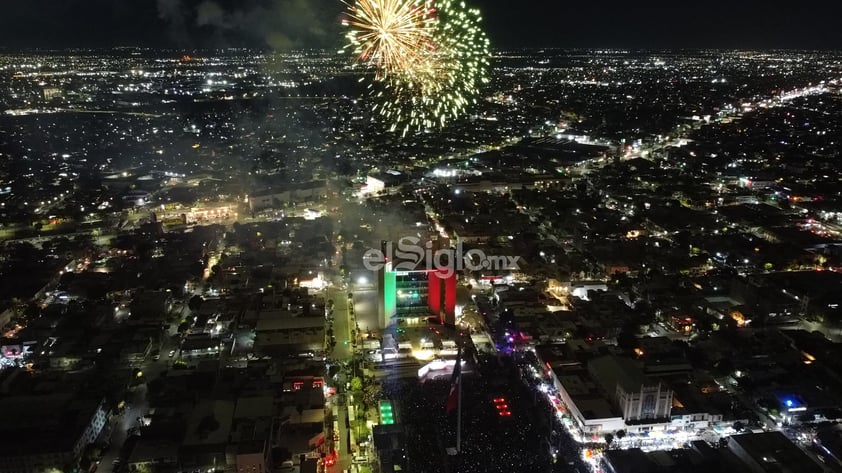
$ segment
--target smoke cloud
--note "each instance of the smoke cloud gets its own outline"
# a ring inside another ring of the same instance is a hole
[[[332,49],[338,46],[340,41],[339,20],[344,3],[335,0],[156,0],[158,17],[166,23],[168,36],[179,47],[197,46],[206,47],[266,47],[276,50],[323,48]]]
[[[185,16],[185,10],[181,0],[157,0],[158,17],[166,22],[168,26],[168,32],[172,40],[180,46],[186,46],[189,42],[190,36],[187,30],[187,22]]]
[[[228,28],[229,26],[226,22],[226,11],[217,3],[210,0],[205,0],[196,8],[196,24],[199,26],[213,26],[223,28]]]
[[[338,19],[341,2],[326,0],[287,0],[249,1],[228,5],[224,2],[213,0],[203,0],[195,9],[195,25],[201,29],[211,29],[216,43],[223,42],[255,45],[267,47],[276,50],[334,47],[336,42]]]

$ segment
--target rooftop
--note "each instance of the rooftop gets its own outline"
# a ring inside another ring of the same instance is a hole
[[[749,457],[765,472],[774,473],[821,473],[823,469],[780,432],[753,433],[733,436],[729,438],[729,445],[739,456],[742,451]]]

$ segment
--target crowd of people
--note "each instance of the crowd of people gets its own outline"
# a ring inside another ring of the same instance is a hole
[[[422,384],[415,381],[384,381],[383,395],[397,402],[400,410],[400,422],[405,425],[407,433],[407,458],[414,472],[473,472],[552,471],[553,463],[550,446],[549,420],[535,409],[535,398],[527,387],[519,382],[516,368],[510,359],[499,360],[494,357],[480,361],[480,366],[469,375],[463,375],[461,449],[456,455],[451,455],[456,446],[457,428],[456,412],[447,413],[445,407],[451,385],[450,379],[442,378],[427,381]],[[511,416],[500,416],[493,402],[495,398],[504,398]]]
[[[553,471],[563,472],[572,471],[582,473],[590,472],[592,469],[590,465],[586,464],[581,455],[583,446],[576,441],[555,413],[556,409],[540,389],[544,381],[529,374],[529,367],[541,367],[540,363],[532,351],[514,351],[513,359],[519,370],[521,384],[534,394],[536,411],[547,413],[546,418],[551,426],[550,447],[554,456],[553,462],[554,466]]]

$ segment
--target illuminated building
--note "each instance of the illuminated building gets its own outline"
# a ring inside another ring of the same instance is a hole
[[[387,400],[382,400],[379,402],[380,422],[383,425],[387,425],[394,424],[394,412],[393,407],[391,401]]]
[[[398,318],[410,325],[421,323],[428,317],[438,317],[442,323],[455,324],[457,275],[453,269],[436,269],[394,270],[393,262],[387,259],[377,275],[379,327],[384,328],[394,324]],[[385,250],[385,241],[383,254],[388,254]]]
[[[369,195],[376,194],[383,191],[385,188],[385,183],[381,180],[371,176],[367,176],[366,180],[366,184],[361,187],[360,194],[363,195]]]

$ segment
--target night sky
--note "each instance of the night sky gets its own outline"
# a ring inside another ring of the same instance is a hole
[[[526,46],[551,47],[696,48],[799,48],[842,49],[842,32],[838,27],[842,14],[842,1],[791,2],[784,8],[776,8],[773,3],[750,0],[647,2],[618,0],[574,2],[554,0],[469,0],[483,11],[486,29],[495,47],[504,49]],[[333,48],[340,45],[339,17],[344,5],[338,0],[7,0],[0,19],[0,48],[41,47],[46,48],[132,46],[191,48],[237,46],[284,48]]]

